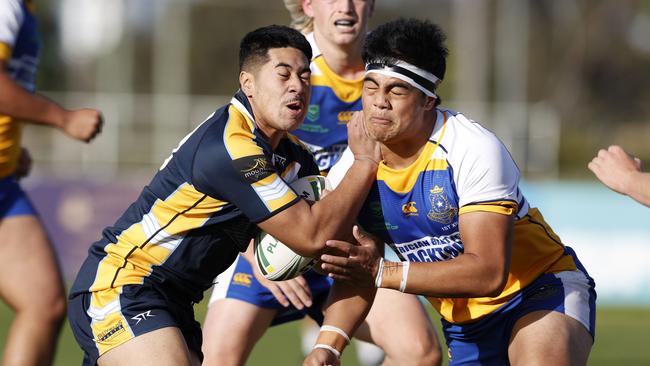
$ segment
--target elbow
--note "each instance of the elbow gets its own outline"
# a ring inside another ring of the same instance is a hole
[[[481,286],[477,290],[476,297],[496,297],[502,293],[507,283],[508,277],[507,271],[499,271],[491,270],[489,275],[484,276],[485,280],[481,282]]]

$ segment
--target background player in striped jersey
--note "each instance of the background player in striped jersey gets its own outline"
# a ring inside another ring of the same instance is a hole
[[[328,237],[339,237],[348,231],[375,174],[379,149],[377,143],[369,137],[358,117],[348,124],[349,147],[361,156],[338,188],[311,206],[285,183],[318,172],[311,154],[290,132],[304,120],[310,93],[309,66],[311,47],[297,30],[281,26],[268,26],[249,32],[240,44],[240,89],[227,105],[220,108],[182,140],[138,198],[113,225],[103,231],[101,239],[92,245],[71,289],[68,315],[75,338],[84,351],[84,365],[198,365],[201,361],[201,328],[194,318],[193,304],[199,302],[218,274],[229,267],[240,252],[245,250],[260,228],[277,238],[301,255],[313,257],[320,254]]]
[[[350,333],[369,305],[357,300],[372,293],[378,287],[425,295],[440,314],[452,365],[585,365],[592,345],[595,326],[595,285],[570,248],[565,246],[546,223],[538,209],[530,206],[519,188],[519,171],[505,147],[492,133],[460,113],[440,107],[436,87],[444,77],[447,51],[444,45],[445,36],[437,26],[425,21],[400,19],[380,26],[367,37],[363,53],[366,69],[363,91],[363,114],[368,132],[382,144],[382,158],[375,181],[359,215],[359,224],[373,235],[353,231],[358,245],[334,240],[326,244],[347,254],[340,256],[322,255],[323,268],[338,280],[348,280],[359,286],[350,293],[340,292],[336,281],[333,291],[341,298],[328,306],[324,324],[340,328],[342,333],[321,332],[316,346],[304,365],[335,364],[346,342],[344,335]],[[329,174],[333,185],[345,170],[354,153],[347,152]],[[377,251],[387,242],[400,256],[400,262],[383,261]]]
[[[60,271],[48,236],[34,208],[16,180],[28,172],[28,156],[26,150],[21,150],[21,122],[37,123],[59,128],[70,137],[87,143],[100,131],[102,121],[99,111],[91,109],[66,110],[53,102],[34,94],[40,44],[31,2],[18,0],[2,0],[0,4],[0,296],[16,313],[11,325],[3,354],[2,365],[22,365],[51,364],[59,331],[65,312],[65,293]]]
[[[294,132],[313,152],[321,172],[326,173],[337,160],[347,145],[346,125],[353,111],[361,110],[361,87],[365,70],[361,55],[361,49],[374,4],[373,0],[314,0],[308,1],[284,0],[293,20],[293,26],[305,34],[312,47],[313,55],[311,65],[312,94],[306,118],[303,124]],[[308,315],[318,322],[322,321],[322,308],[332,281],[312,271],[293,280],[276,282],[267,280],[251,267],[249,262],[241,256],[232,267],[217,278],[204,325],[204,342],[205,364],[226,365],[244,365],[253,347],[269,326],[295,320]],[[384,365],[437,365],[441,359],[438,341],[426,312],[416,297],[391,291],[380,291],[364,326],[358,335],[381,346],[387,353]],[[361,345],[359,355],[362,361],[373,353],[372,346]],[[303,340],[307,353],[313,345],[314,335]],[[398,312],[392,310],[395,304],[404,311]],[[382,361],[380,352],[373,362]],[[408,343],[397,343],[401,339],[410,339]]]

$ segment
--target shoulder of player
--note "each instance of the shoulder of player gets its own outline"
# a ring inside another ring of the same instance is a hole
[[[439,116],[445,121],[444,134],[440,143],[449,153],[473,152],[479,152],[487,150],[491,150],[495,147],[499,147],[503,144],[494,133],[480,124],[480,123],[471,119],[459,112],[449,109],[439,109]]]

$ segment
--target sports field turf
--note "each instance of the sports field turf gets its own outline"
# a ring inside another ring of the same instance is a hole
[[[592,366],[619,365],[631,366],[636,365],[650,365],[650,307],[644,308],[621,308],[607,307],[598,309],[597,318],[597,338],[588,364]],[[299,348],[298,322],[294,322],[289,324],[272,328],[266,334],[254,350],[248,364],[252,366],[287,366],[300,365],[301,359]],[[64,328],[58,348],[55,365],[59,366],[80,365],[81,359],[81,352],[74,340],[67,323]],[[6,305],[0,303],[0,341],[3,345],[12,313]],[[344,354],[343,365],[350,366],[357,365],[353,352],[348,351]],[[205,302],[198,305],[196,309],[197,317],[202,320],[205,312]]]

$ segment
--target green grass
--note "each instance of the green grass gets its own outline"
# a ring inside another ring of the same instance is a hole
[[[623,308],[607,307],[598,309],[597,316],[597,332],[596,343],[592,350],[589,362],[590,366],[610,365],[617,364],[629,366],[634,365],[650,365],[650,348],[647,344],[650,340],[650,308]],[[302,359],[300,354],[299,339],[299,322],[293,322],[289,324],[271,328],[257,345],[247,365],[256,366],[283,365],[300,365]],[[69,328],[66,323],[61,336],[55,362],[56,366],[80,365],[82,354],[75,341]],[[0,302],[0,343],[4,344],[5,338],[12,315],[10,309]],[[343,364],[347,366],[358,366],[353,353],[347,350],[343,358]],[[197,318],[203,320],[205,312],[205,301],[196,307]],[[436,327],[439,328],[436,320]]]

